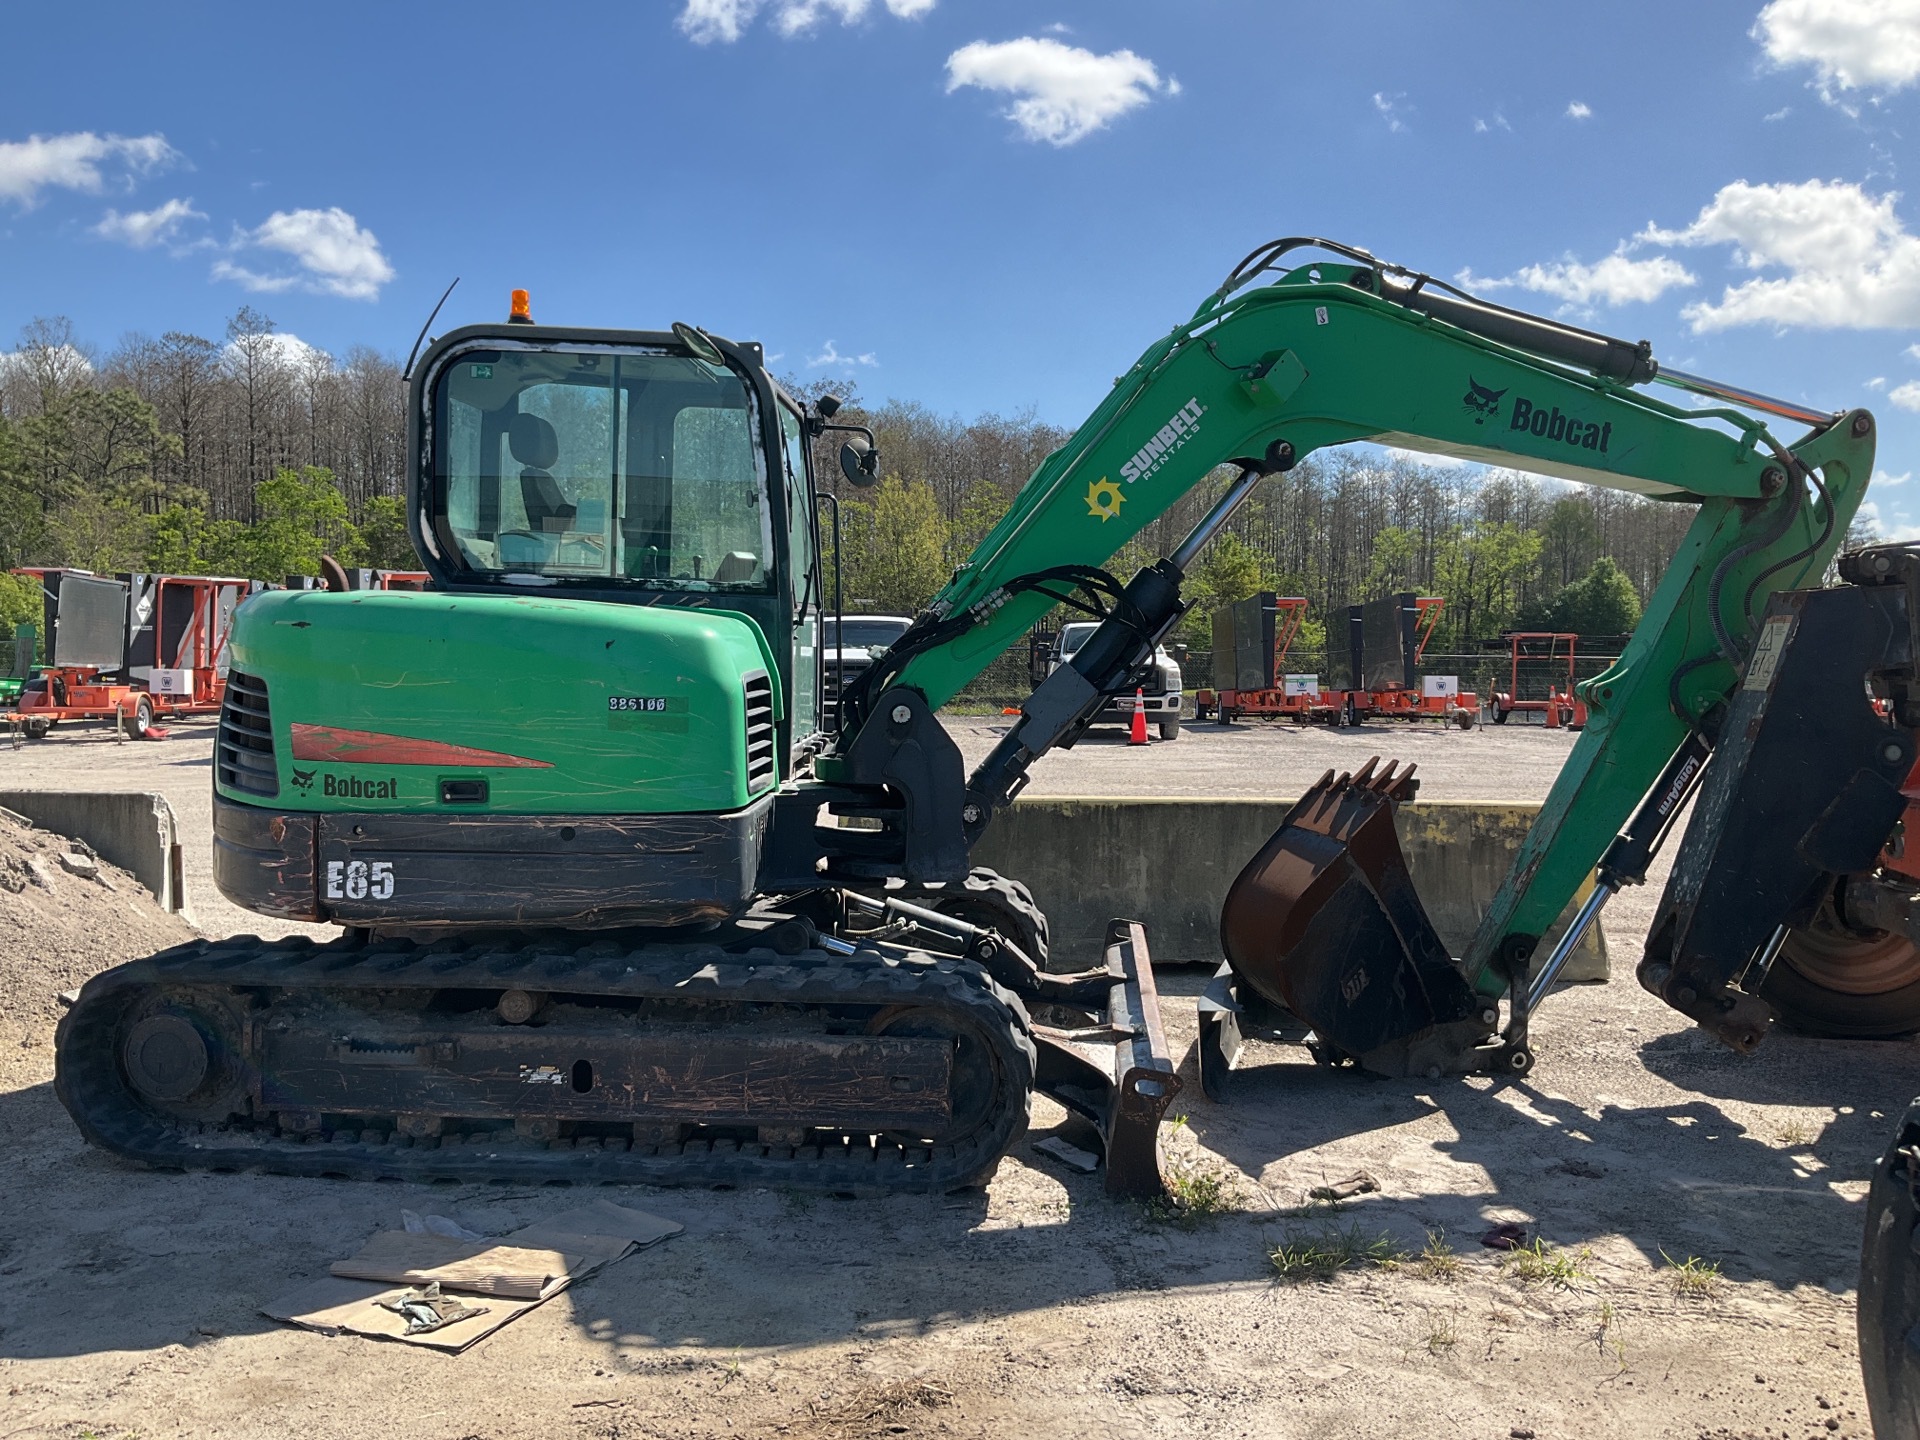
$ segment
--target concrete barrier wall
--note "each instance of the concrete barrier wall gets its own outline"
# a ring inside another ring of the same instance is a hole
[[[103,859],[131,873],[169,912],[185,910],[184,872],[177,823],[167,800],[154,792],[0,791],[0,806],[24,816],[40,828],[85,842]]]
[[[974,852],[974,861],[1026,882],[1049,917],[1054,954],[1076,963],[1098,963],[1108,919],[1123,916],[1144,922],[1155,963],[1219,963],[1218,914],[1230,883],[1279,826],[1290,804],[1269,800],[1124,798],[1106,799],[1032,798],[1019,800],[993,823]],[[1470,939],[1538,809],[1536,804],[1417,802],[1400,807],[1397,823],[1409,870],[1441,938],[1457,956]],[[1605,980],[1609,971],[1604,938],[1597,922],[1563,972],[1568,980]],[[1548,938],[1561,934],[1568,914]]]

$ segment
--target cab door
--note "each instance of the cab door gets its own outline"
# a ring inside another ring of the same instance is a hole
[[[791,607],[792,701],[791,734],[795,748],[820,729],[822,585],[812,485],[808,469],[808,451],[801,419],[783,398],[779,408],[784,457]]]

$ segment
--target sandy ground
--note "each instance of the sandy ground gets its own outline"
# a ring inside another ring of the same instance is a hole
[[[1535,1022],[1540,1065],[1524,1083],[1390,1081],[1319,1071],[1286,1049],[1262,1048],[1225,1107],[1201,1098],[1188,1059],[1166,1146],[1179,1173],[1221,1180],[1230,1211],[1190,1227],[1161,1221],[1031,1150],[1064,1117],[1048,1103],[988,1189],[933,1199],[842,1201],[763,1192],[620,1191],[615,1197],[685,1222],[686,1233],[569,1291],[459,1358],[281,1329],[256,1309],[413,1207],[496,1232],[566,1206],[565,1191],[381,1185],[139,1173],[86,1149],[51,1096],[51,1025],[30,1026],[0,1054],[0,1137],[12,1157],[0,1188],[0,1436],[408,1436],[410,1440],[506,1440],[510,1437],[1200,1435],[1424,1437],[1864,1435],[1851,1297],[1865,1179],[1897,1111],[1920,1089],[1920,1048],[1775,1037],[1752,1059],[1726,1053],[1629,983],[1563,992]],[[1282,795],[1378,749],[1420,761],[1428,798],[1539,798],[1569,739],[1535,730],[1316,732],[1201,727],[1141,752],[1101,738],[1041,763],[1036,793]],[[186,728],[161,745],[78,738],[0,753],[0,786],[154,789],[168,794],[187,829],[194,913],[209,932],[267,928],[209,896],[204,845],[209,734]],[[1330,1281],[1287,1282],[1268,1259],[1275,1247],[1340,1237],[1418,1251],[1457,1256],[1348,1270]],[[1557,1274],[1529,1280],[1477,1240],[1502,1220],[1520,1221],[1549,1245]],[[1365,1169],[1383,1187],[1337,1212],[1289,1216],[1309,1189]],[[1191,1047],[1197,972],[1164,976],[1175,1053]],[[1616,954],[1631,960],[1653,898],[1651,886],[1610,912]],[[1725,1277],[1705,1294],[1680,1294],[1669,1260],[1715,1262]],[[955,722],[970,759],[993,744],[992,722]]]

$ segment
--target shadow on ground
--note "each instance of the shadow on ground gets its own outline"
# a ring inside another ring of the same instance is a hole
[[[1654,1265],[1663,1253],[1714,1256],[1732,1278],[1843,1291],[1853,1283],[1862,1183],[1892,1121],[1886,1096],[1920,1091],[1920,1050],[1778,1037],[1756,1058],[1721,1055],[1682,1031],[1640,1046],[1653,1096],[1598,1096],[1577,1105],[1539,1082],[1397,1081],[1317,1068],[1282,1049],[1237,1075],[1229,1105],[1204,1101],[1187,1057],[1180,1110],[1195,1140],[1291,1205],[1308,1185],[1366,1167],[1387,1185],[1341,1219],[1389,1230],[1411,1245],[1436,1228],[1466,1249],[1494,1217],[1519,1216],[1556,1246],[1626,1242]],[[1153,1221],[1139,1205],[1107,1199],[1097,1178],[1063,1174],[1032,1151],[1032,1133],[986,1192],[860,1201],[765,1191],[593,1191],[685,1222],[686,1234],[615,1267],[553,1303],[589,1335],[617,1344],[758,1348],[918,1333],[947,1322],[1072,1304],[1115,1293],[1262,1280],[1271,1241],[1309,1221],[1235,1215],[1189,1230]],[[141,1172],[84,1146],[45,1084],[0,1096],[0,1134],[13,1161],[0,1189],[8,1224],[0,1253],[0,1355],[21,1358],[151,1349],[274,1328],[257,1308],[356,1248],[369,1232],[397,1225],[401,1208],[452,1215],[473,1228],[497,1233],[568,1206],[576,1194],[551,1187],[425,1186]],[[1742,1103],[1821,1105],[1826,1120],[1802,1133],[1756,1133],[1728,1112]]]

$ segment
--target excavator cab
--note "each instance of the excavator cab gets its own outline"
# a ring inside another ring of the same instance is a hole
[[[758,894],[776,794],[821,743],[822,590],[808,440],[823,423],[773,383],[758,344],[726,341],[685,325],[663,332],[540,327],[518,295],[511,320],[456,329],[428,347],[410,376],[409,532],[431,582],[427,593],[270,592],[238,612],[215,770],[215,880],[233,902],[272,915],[369,927],[450,930],[513,922],[587,927],[720,924],[740,914]]]

